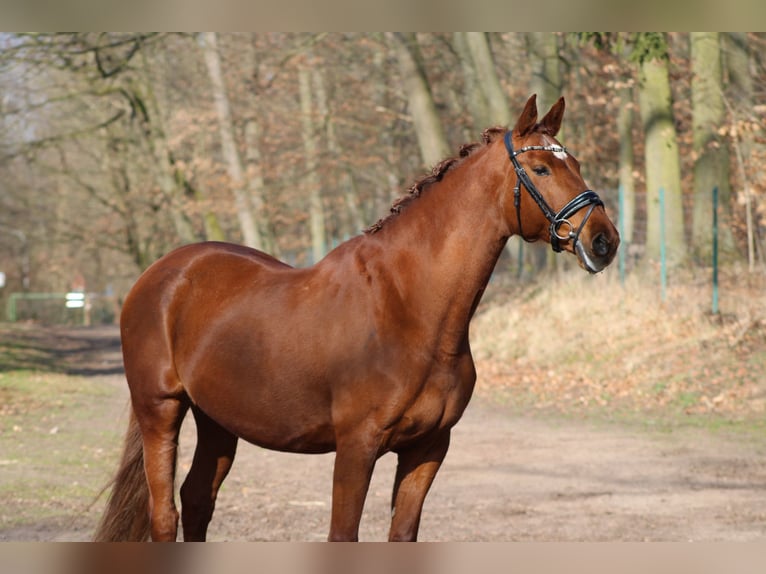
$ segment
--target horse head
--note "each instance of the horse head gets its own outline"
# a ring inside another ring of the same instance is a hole
[[[591,273],[600,272],[613,260],[619,245],[619,234],[607,215],[603,203],[597,194],[589,189],[581,176],[579,163],[573,155],[555,139],[560,129],[565,107],[564,97],[560,98],[538,123],[537,116],[536,96],[532,95],[527,102],[513,129],[506,133],[504,142],[514,171],[506,184],[513,187],[513,194],[505,193],[505,213],[511,229],[527,241],[543,240],[551,244],[554,251],[568,251],[576,255],[581,266]]]

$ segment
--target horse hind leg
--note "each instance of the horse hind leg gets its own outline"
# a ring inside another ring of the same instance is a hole
[[[143,436],[144,466],[150,495],[149,509],[151,524],[151,536],[153,541],[175,541],[177,535],[178,515],[174,498],[174,486],[178,441],[181,424],[189,404],[186,394],[180,396],[149,400],[142,404],[134,399],[134,408]]]
[[[230,469],[236,453],[237,437],[226,430],[196,407],[192,407],[197,429],[197,444],[191,468],[181,488],[182,521],[184,541],[205,541],[209,523],[212,518],[218,491]]]

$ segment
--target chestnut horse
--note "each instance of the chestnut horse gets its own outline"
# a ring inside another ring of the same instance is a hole
[[[390,540],[416,540],[424,499],[448,449],[451,431],[469,402],[476,378],[469,342],[469,324],[505,243],[511,235],[550,242],[556,251],[570,251],[591,274],[605,269],[616,253],[620,239],[597,194],[587,189],[576,159],[556,140],[565,108],[562,97],[538,123],[536,98],[531,96],[512,131],[499,128],[485,130],[483,143],[464,146],[457,158],[445,160],[392,206],[392,214],[330,252],[325,258],[309,268],[297,269],[248,247],[222,243],[185,245],[160,259],[143,273],[125,300],[120,321],[125,370],[133,406],[123,456],[96,540],[176,540],[179,515],[174,500],[177,443],[182,420],[190,408],[197,424],[197,444],[193,462],[180,491],[184,540],[204,540],[218,491],[231,466],[239,438],[264,448],[300,453],[335,452],[329,540],[356,540],[364,502],[376,460],[388,451],[399,455],[391,505]]]

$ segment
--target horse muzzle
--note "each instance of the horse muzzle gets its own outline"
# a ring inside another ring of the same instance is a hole
[[[574,242],[574,251],[581,266],[591,274],[599,273],[609,265],[617,252],[620,240],[616,230],[611,233],[607,232],[598,232],[586,240],[582,240]]]

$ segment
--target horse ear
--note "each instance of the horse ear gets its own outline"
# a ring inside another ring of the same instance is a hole
[[[565,102],[564,97],[560,97],[557,102],[553,105],[549,111],[540,122],[540,129],[549,135],[555,137],[559,131],[563,118],[565,107]]]
[[[534,127],[536,125],[537,117],[536,94],[533,94],[528,100],[513,129],[520,137],[527,135]]]

